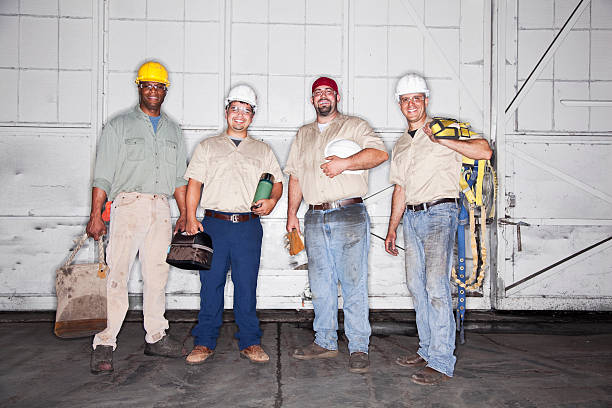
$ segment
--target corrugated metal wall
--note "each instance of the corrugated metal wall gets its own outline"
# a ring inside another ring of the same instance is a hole
[[[0,4],[0,91],[0,167],[5,185],[0,202],[0,310],[54,309],[54,270],[67,255],[74,239],[83,231],[89,211],[91,173],[97,137],[105,120],[137,103],[137,94],[133,82],[138,65],[151,57],[164,63],[170,71],[172,84],[163,108],[182,124],[190,153],[198,142],[224,128],[222,98],[233,83],[248,82],[257,90],[261,106],[251,127],[252,135],[269,143],[283,165],[297,127],[315,118],[309,99],[311,81],[321,74],[333,76],[341,86],[341,111],[366,118],[382,137],[389,151],[406,124],[392,98],[397,77],[410,70],[424,73],[432,90],[430,112],[470,121],[475,129],[499,144],[502,215],[508,214],[512,223],[521,217],[556,218],[557,214],[536,194],[555,190],[555,183],[535,184],[529,181],[539,173],[509,153],[533,133],[544,150],[530,152],[570,165],[588,162],[589,174],[600,175],[610,167],[605,160],[610,135],[604,124],[611,107],[567,108],[558,98],[609,98],[612,52],[605,47],[612,7],[608,0],[593,1],[582,18],[566,40],[570,49],[560,48],[552,67],[545,69],[507,125],[501,117],[505,108],[578,1],[565,0],[509,1],[465,0],[289,0],[107,0],[2,0]],[[286,196],[266,220],[257,302],[260,308],[309,308],[306,270],[298,268],[306,259],[291,259],[282,248],[286,208]],[[487,309],[493,304],[515,308],[558,307],[555,302],[537,302],[549,293],[537,286],[534,294],[511,302],[503,288],[538,267],[521,261],[521,255],[546,251],[552,262],[559,254],[544,247],[531,246],[531,239],[542,242],[543,227],[535,236],[526,231],[522,254],[511,247],[512,225],[499,226],[499,276],[486,280],[484,290],[469,299],[468,307]],[[370,307],[375,308],[410,308],[412,303],[404,283],[403,261],[385,254],[382,241],[373,236],[370,257]],[[387,163],[371,172],[368,204],[374,234],[385,237],[391,197]],[[198,308],[199,279],[196,274],[172,268],[168,288],[168,308]],[[592,301],[577,307],[609,308],[610,286],[594,284],[612,276],[605,252],[589,264],[599,275],[583,279],[593,285],[585,295]],[[608,227],[589,226],[584,233],[574,234],[573,227],[563,233],[574,246],[610,233],[610,203],[602,202],[587,217],[607,221]],[[551,148],[549,137],[570,133],[598,139],[577,149],[574,143]],[[142,282],[137,264],[129,284],[134,308],[138,308]],[[609,178],[592,177],[598,191],[612,195]],[[515,209],[505,207],[505,195],[512,193],[517,196]],[[231,307],[232,283],[226,286],[226,307]],[[93,260],[96,256],[91,246],[79,258]],[[562,285],[567,293],[574,290],[571,284]]]

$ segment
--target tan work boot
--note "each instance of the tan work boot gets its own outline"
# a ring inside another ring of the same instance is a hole
[[[292,357],[302,360],[307,360],[319,358],[332,358],[338,355],[338,350],[329,350],[320,346],[313,342],[313,343],[301,348],[296,348],[292,354]]]
[[[214,350],[211,349],[205,346],[200,345],[196,345],[186,358],[186,364],[191,365],[195,365],[203,363],[210,357],[214,354]]]
[[[250,360],[250,362],[255,363],[267,363],[270,359],[267,353],[263,349],[260,345],[252,345],[240,351],[240,355],[242,358],[246,358]]]

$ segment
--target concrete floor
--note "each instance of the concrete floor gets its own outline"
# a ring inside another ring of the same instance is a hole
[[[341,337],[340,355],[334,359],[315,361],[299,361],[288,356],[293,347],[312,342],[312,333],[307,324],[287,323],[263,323],[263,346],[272,357],[268,365],[255,365],[239,357],[233,334],[236,328],[232,322],[223,325],[216,353],[211,361],[199,366],[187,366],[182,359],[170,359],[144,356],[143,332],[141,322],[126,322],[119,337],[119,346],[115,354],[115,370],[112,375],[94,376],[89,373],[90,338],[63,340],[53,336],[51,322],[21,323],[0,323],[0,407],[117,407],[172,407],[176,406],[253,407],[562,407],[612,407],[612,334],[581,335],[487,334],[467,333],[467,342],[456,350],[458,361],[454,378],[436,387],[414,385],[409,378],[415,370],[398,366],[394,361],[397,355],[416,350],[417,338],[403,335],[372,335],[370,353],[371,369],[369,374],[352,374],[347,371],[347,342]],[[194,323],[174,323],[171,330],[179,336],[186,336]]]

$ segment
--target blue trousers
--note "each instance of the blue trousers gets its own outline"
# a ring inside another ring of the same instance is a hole
[[[305,245],[308,257],[308,275],[315,315],[313,326],[315,333],[315,344],[330,350],[337,350],[338,280],[341,285],[344,316],[344,330],[349,342],[349,352],[368,352],[370,334],[368,292],[368,254],[370,243],[370,220],[364,204],[354,204],[346,207],[327,210],[308,210],[304,217],[305,233]]]
[[[239,329],[236,335],[241,350],[252,345],[260,344],[261,332],[258,319],[256,315],[256,293],[260,259],[262,236],[262,227],[259,219],[255,218],[245,222],[235,223],[206,216],[202,222],[205,231],[212,238],[214,251],[210,270],[203,270],[199,271],[201,284],[200,297],[200,311],[198,315],[198,323],[192,331],[195,345],[202,345],[211,349],[215,349],[220,327],[222,323],[222,316],[224,305],[224,290],[228,270],[231,265],[231,277],[234,287],[234,302],[233,306],[235,319]]]
[[[458,209],[456,203],[445,203],[431,207],[424,211],[405,211],[403,219],[406,275],[407,286],[412,295],[416,314],[416,322],[419,338],[418,354],[428,362],[427,366],[452,377],[456,360],[453,354],[455,346],[455,325],[450,284],[450,275],[453,263],[453,252],[458,220]]]

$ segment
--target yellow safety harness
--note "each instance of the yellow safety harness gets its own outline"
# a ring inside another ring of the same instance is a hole
[[[468,122],[458,122],[454,119],[438,117],[434,117],[430,123],[430,127],[435,137],[442,139],[451,139],[468,138],[471,136],[478,134],[473,132],[469,129],[470,123]]]
[[[461,208],[459,216],[458,233],[458,274],[454,267],[451,274],[453,281],[458,287],[458,302],[456,314],[457,324],[457,329],[460,333],[460,344],[465,343],[463,325],[466,308],[466,292],[478,290],[482,285],[484,279],[487,258],[486,239],[486,220],[494,217],[497,186],[497,180],[495,172],[489,160],[475,160],[463,157],[460,181],[461,195],[460,193]],[[451,139],[465,139],[478,134],[471,131],[467,122],[458,122],[454,119],[435,117],[430,124],[433,133],[436,138]],[[469,226],[473,265],[471,274],[467,276],[465,262],[465,227],[469,219]],[[476,237],[476,217],[480,217],[480,261],[478,251],[478,245]]]

